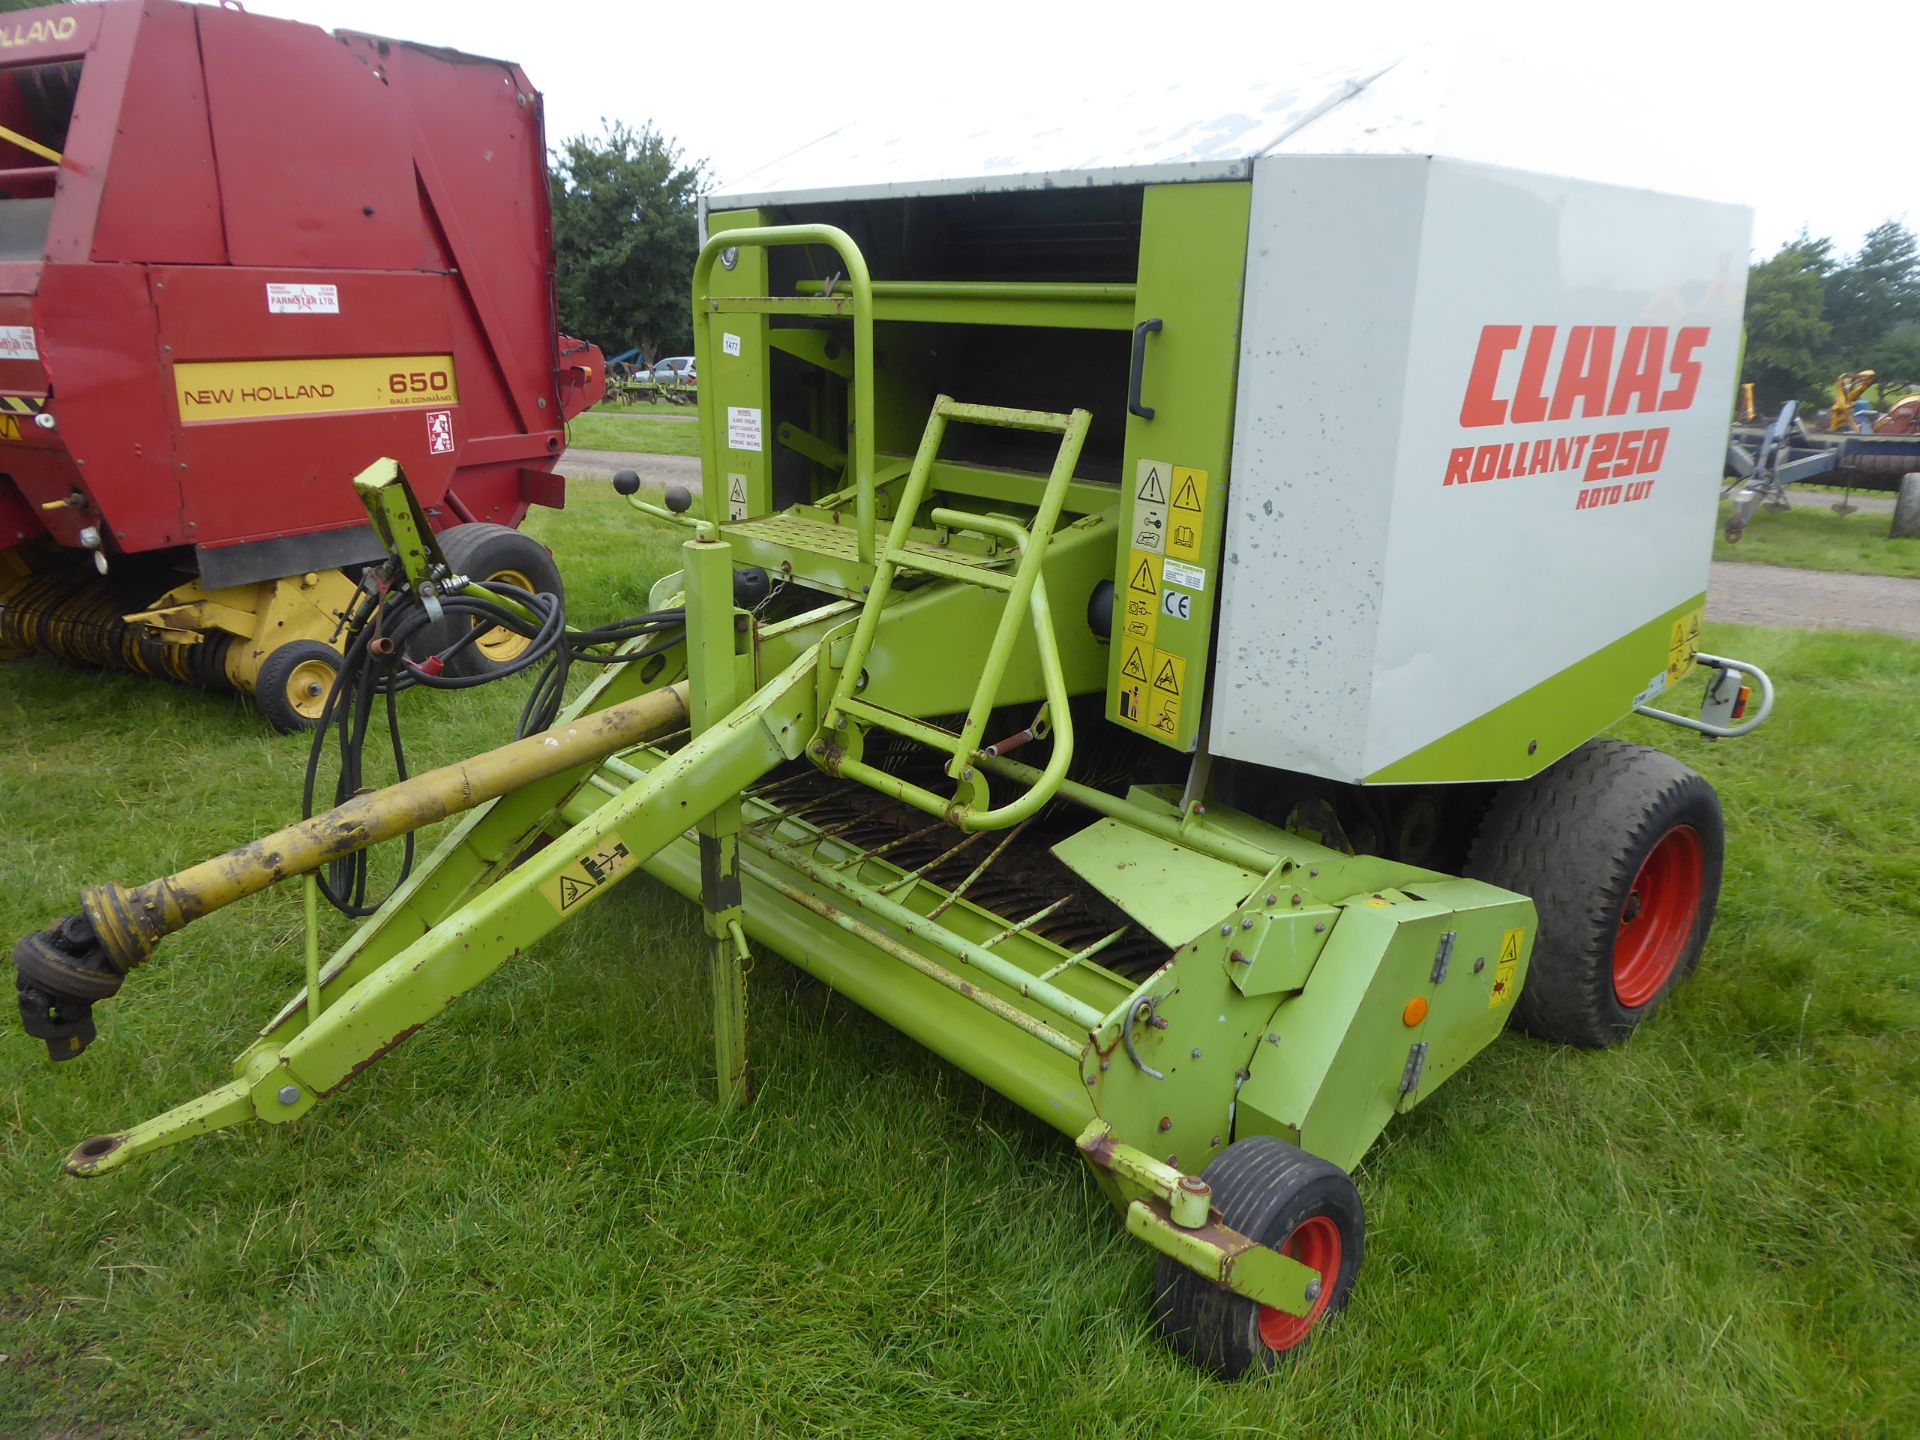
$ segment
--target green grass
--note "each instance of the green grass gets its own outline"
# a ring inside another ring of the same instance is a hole
[[[1841,495],[1836,492],[1794,496],[1794,508],[1780,515],[1761,510],[1752,518],[1737,546],[1726,543],[1723,527],[1731,506],[1721,505],[1714,547],[1714,559],[1819,570],[1920,578],[1920,540],[1889,540],[1890,515],[1883,511],[1860,510],[1843,517],[1829,508]]]
[[[845,1436],[1890,1437],[1920,1434],[1920,773],[1913,767],[1920,647],[1885,638],[1709,628],[1708,647],[1763,663],[1781,684],[1779,715],[1751,740],[1714,746],[1638,724],[1715,780],[1728,808],[1732,850],[1720,921],[1701,972],[1627,1048],[1576,1054],[1509,1035],[1389,1134],[1358,1173],[1369,1216],[1368,1260],[1347,1319],[1272,1381],[1224,1387],[1189,1371],[1160,1345],[1148,1316],[1153,1260],[1123,1233],[1066,1141],[768,955],[749,978],[757,1102],[728,1118],[708,1106],[703,951],[697,913],[642,877],[525,956],[294,1128],[251,1127],[192,1142],[96,1183],[62,1179],[57,1162],[77,1139],[142,1118],[210,1086],[299,976],[299,894],[287,886],[195,924],[100,1009],[102,1041],[78,1062],[51,1068],[6,1019],[0,1071],[0,1436]],[[304,741],[274,736],[238,702],[32,660],[0,670],[0,936],[16,937],[68,910],[87,883],[141,880],[279,823],[294,810]],[[582,486],[568,512],[534,521],[562,558],[584,620],[633,611],[676,549],[601,490]],[[484,744],[510,725],[518,695],[408,696],[420,764]]]
[[[698,413],[697,404],[682,404],[661,400],[649,400],[630,403],[624,403],[614,400],[607,400],[594,407],[590,413],[636,416],[660,415],[669,416],[695,417]]]
[[[693,423],[656,417],[614,414],[596,409],[575,417],[568,425],[568,443],[571,447],[620,452],[694,456],[699,453],[699,426]]]

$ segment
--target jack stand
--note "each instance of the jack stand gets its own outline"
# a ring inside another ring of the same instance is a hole
[[[698,824],[704,922],[709,941],[717,1102],[722,1110],[734,1109],[748,1098],[745,974],[749,957],[742,922],[738,845],[742,809],[737,795],[722,802]],[[690,727],[694,738],[723,721],[736,705],[739,681],[731,547],[722,541],[696,539],[684,543]]]

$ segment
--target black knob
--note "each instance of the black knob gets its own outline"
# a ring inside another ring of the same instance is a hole
[[[745,567],[735,571],[733,579],[733,591],[735,607],[754,611],[767,597],[771,588],[770,576],[765,569],[758,567]]]
[[[675,514],[687,513],[694,501],[690,491],[686,486],[679,484],[668,485],[665,491],[664,502],[667,508]]]
[[[1087,609],[1087,623],[1093,634],[1102,639],[1111,638],[1115,590],[1113,582],[1104,578],[1094,588],[1089,598]]]
[[[624,496],[632,496],[638,492],[641,482],[637,472],[630,468],[616,471],[611,481],[616,492]]]

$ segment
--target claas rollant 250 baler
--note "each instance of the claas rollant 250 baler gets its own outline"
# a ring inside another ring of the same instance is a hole
[[[1758,725],[1773,693],[1757,668],[1697,648],[1749,241],[1743,210],[1436,156],[1393,141],[1393,71],[1364,88],[1247,97],[1245,123],[1168,127],[1053,171],[983,153],[928,176],[848,131],[800,155],[764,185],[709,201],[692,291],[701,400],[702,490],[648,498],[623,474],[637,522],[683,527],[682,567],[654,584],[645,616],[550,641],[555,659],[617,657],[553,724],[501,749],[367,795],[183,872],[131,888],[105,883],[14,951],[26,1028],[65,1059],[95,1038],[94,1010],[165,936],[220,905],[465,809],[425,866],[324,963],[310,929],[308,979],[235,1061],[232,1080],[158,1118],[78,1145],[67,1170],[97,1177],[161,1147],[244,1121],[295,1122],[466,991],[640,872],[704,907],[720,1103],[748,1095],[744,967],[757,948],[781,954],[1076,1142],[1131,1234],[1160,1253],[1154,1309],[1174,1347],[1226,1375],[1268,1368],[1347,1302],[1363,1258],[1363,1200],[1349,1174],[1392,1118],[1426,1101],[1509,1025],[1575,1047],[1623,1042],[1697,963],[1713,918],[1725,851],[1721,808],[1705,780],[1664,753],[1596,736],[1637,710],[1719,737]],[[510,587],[459,591],[456,565],[432,552],[399,465],[380,463],[354,482],[386,540],[387,648],[427,623],[413,598],[424,584],[492,608],[472,621],[547,636],[552,607]],[[1709,682],[1699,718],[1664,708],[1691,674]]]
[[[342,476],[385,454],[402,459],[446,550],[466,571],[551,588],[558,580],[545,549],[514,531],[531,504],[560,505],[565,419],[598,399],[605,383],[596,349],[557,335],[541,99],[514,65],[220,9],[156,1],[51,7],[6,17],[0,44],[0,655],[38,652],[254,693],[260,711],[282,730],[311,724],[338,665],[341,622],[361,568],[383,552]],[[520,642],[502,635],[461,654],[469,670],[510,657]]]

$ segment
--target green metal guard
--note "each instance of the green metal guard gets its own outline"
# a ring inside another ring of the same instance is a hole
[[[1003,829],[1027,819],[1057,791],[1072,757],[1073,738],[1065,681],[1042,574],[1046,548],[1063,507],[1091,419],[1089,412],[1055,413],[964,404],[942,395],[936,401],[899,501],[888,538],[821,727],[827,733],[850,721],[907,736],[949,755],[947,773],[964,787],[954,798],[943,798],[842,752],[830,761],[830,769],[968,830]],[[895,578],[902,567],[970,585],[1007,591],[1007,598],[964,723],[958,737],[857,698],[856,691]],[[907,550],[915,514],[923,502],[948,422],[1058,434],[1062,439],[1029,530],[1009,520],[937,508],[931,516],[936,524],[979,530],[1011,539],[1018,549],[1018,563],[1012,574]],[[976,781],[974,763],[989,712],[994,708],[1025,611],[1030,612],[1048,706],[1055,728],[1051,760],[1038,781],[1018,799],[999,808],[980,808],[971,797],[984,793],[984,781]]]

